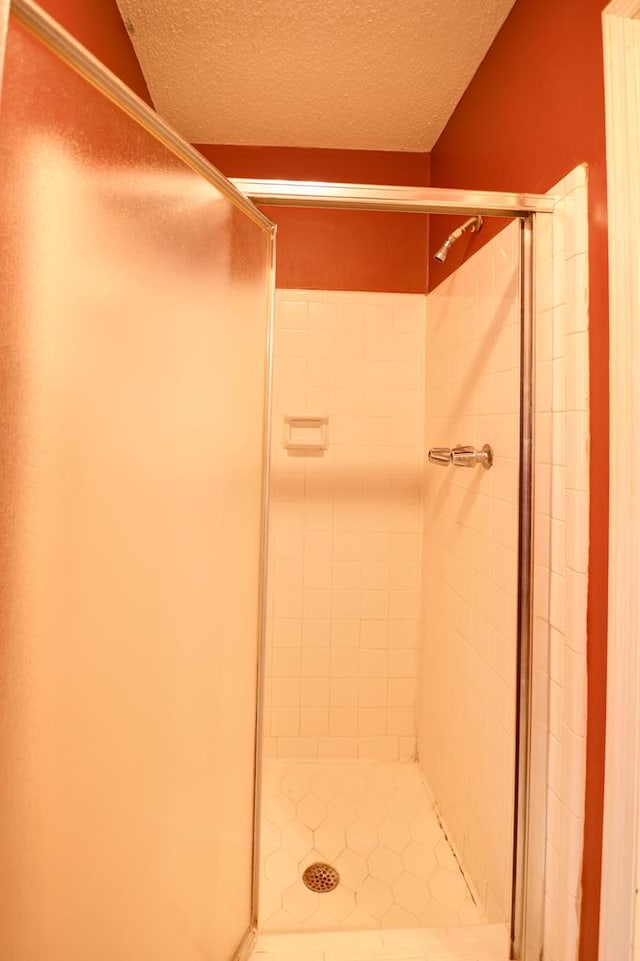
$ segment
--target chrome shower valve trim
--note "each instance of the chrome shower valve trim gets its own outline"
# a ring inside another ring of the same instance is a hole
[[[485,444],[479,451],[471,446],[459,445],[453,448],[451,452],[451,463],[455,466],[466,467],[471,468],[479,464],[486,469],[492,468],[493,462],[493,451],[489,444]]]
[[[469,445],[458,445],[452,449],[445,447],[436,447],[429,449],[428,454],[429,462],[446,467],[450,465],[462,467],[473,467],[479,464],[488,470],[493,464],[493,452],[490,445],[486,444],[479,450]]]
[[[432,448],[428,451],[428,460],[432,463],[446,467],[450,465],[451,461],[452,452],[450,448],[440,447]]]

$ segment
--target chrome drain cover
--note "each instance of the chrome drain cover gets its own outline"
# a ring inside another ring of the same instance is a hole
[[[320,862],[316,862],[307,867],[303,874],[302,879],[307,888],[316,893],[327,893],[332,891],[338,886],[340,879],[339,874],[335,868],[329,864]]]

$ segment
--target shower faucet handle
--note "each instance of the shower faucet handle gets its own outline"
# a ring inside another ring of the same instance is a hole
[[[489,469],[493,463],[493,451],[489,444],[485,444],[481,450],[476,450],[474,447],[466,445],[458,445],[451,450],[451,462],[454,466],[458,466],[471,468],[480,463],[485,469]]]
[[[429,449],[428,456],[429,461],[440,466],[449,466],[452,460],[452,453],[451,448],[439,447]]]

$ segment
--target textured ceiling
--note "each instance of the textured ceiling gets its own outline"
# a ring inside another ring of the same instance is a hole
[[[298,0],[182,0],[118,0],[157,110],[192,142],[386,150],[428,151],[433,146],[515,0]]]

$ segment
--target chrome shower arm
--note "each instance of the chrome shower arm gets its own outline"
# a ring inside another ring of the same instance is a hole
[[[434,259],[442,263],[444,262],[453,243],[457,240],[468,230],[473,233],[480,231],[483,225],[483,216],[477,215],[469,218],[461,225],[449,234],[445,241],[434,255]]]

